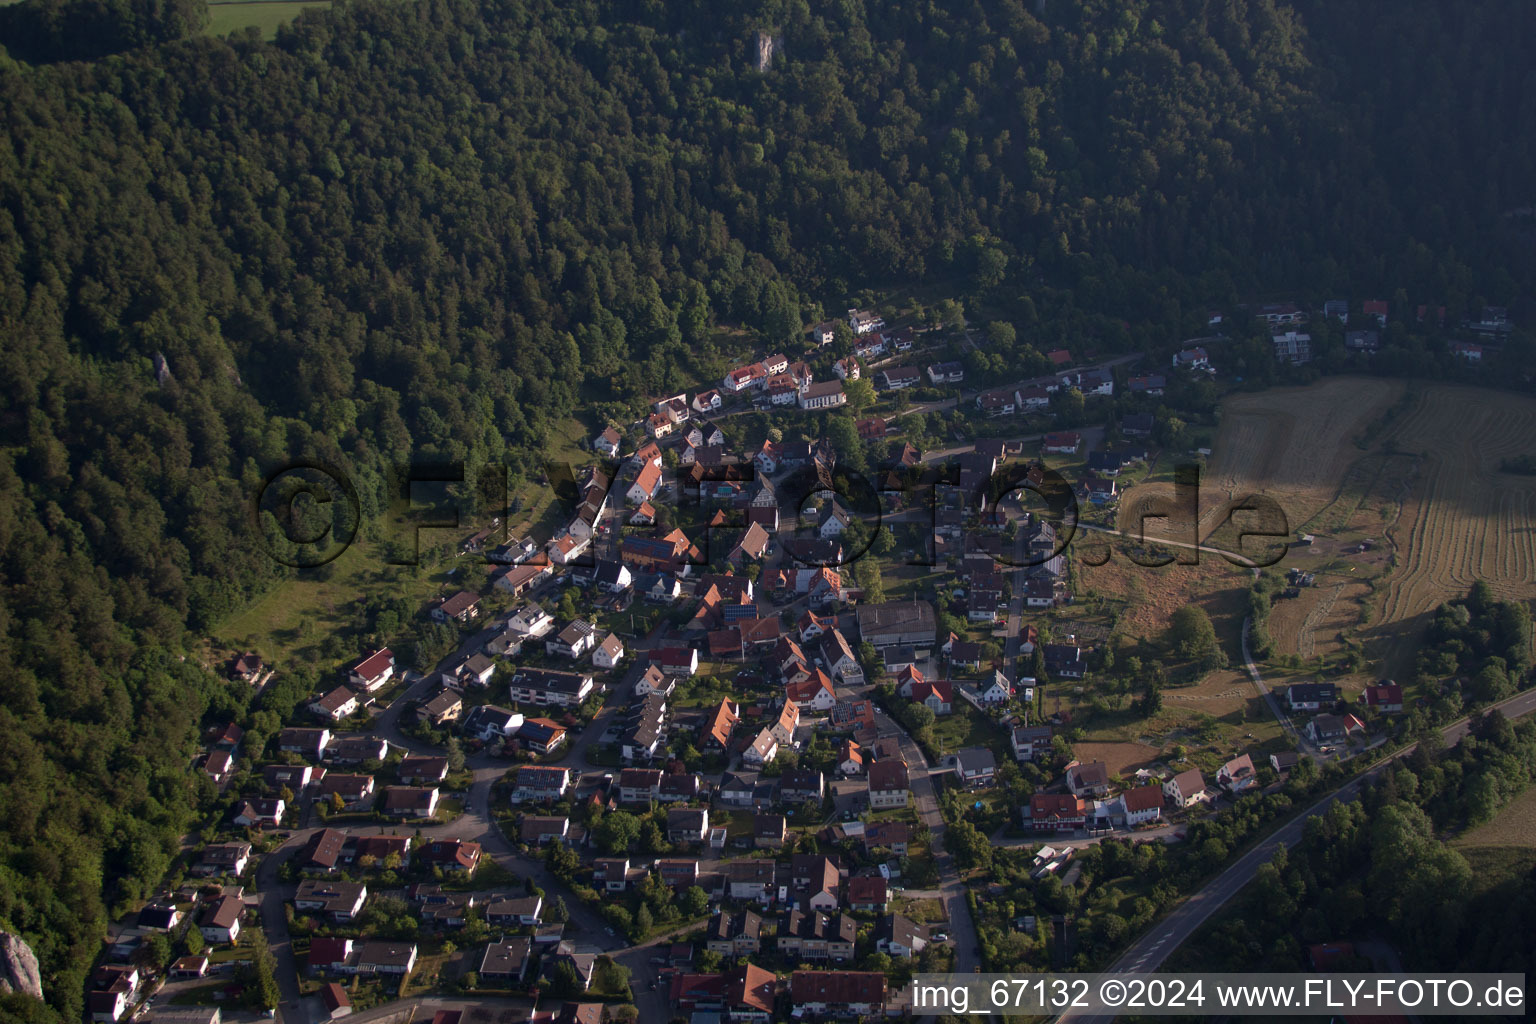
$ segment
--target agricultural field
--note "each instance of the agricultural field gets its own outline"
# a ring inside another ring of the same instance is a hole
[[[1335,500],[1351,476],[1350,470],[1364,453],[1355,443],[1373,422],[1383,417],[1401,397],[1406,387],[1404,382],[1340,376],[1301,388],[1284,388],[1234,396],[1222,403],[1220,428],[1202,484],[1201,504],[1202,536],[1208,535],[1224,502],[1251,492],[1271,495],[1281,506],[1295,531]]]
[[[1269,627],[1278,653],[1308,660],[1337,653],[1346,639],[1363,640],[1386,674],[1401,673],[1409,666],[1396,652],[1408,651],[1428,612],[1447,599],[1463,595],[1476,579],[1489,581],[1500,598],[1536,598],[1536,478],[1499,473],[1499,460],[1536,449],[1536,401],[1501,392],[1453,385],[1410,386],[1402,381],[1334,377],[1310,386],[1231,396],[1222,405],[1221,426],[1201,482],[1198,531],[1202,543],[1211,543],[1225,501],[1250,493],[1264,493],[1281,505],[1292,533],[1313,535],[1310,546],[1293,545],[1276,568],[1299,568],[1316,575],[1313,585],[1275,603]],[[1241,572],[1232,570],[1226,579],[1180,580],[1180,573],[1205,573],[1207,559],[1225,567],[1226,563],[1204,552],[1199,570],[1143,570],[1133,577],[1126,568],[1080,569],[1082,581],[1098,593],[1128,598],[1121,631],[1133,636],[1149,636],[1182,601],[1198,601],[1217,619],[1221,585],[1242,586]],[[1136,529],[1136,509],[1146,498],[1171,496],[1171,483],[1159,480],[1130,488],[1122,502],[1120,528]],[[1176,518],[1147,521],[1150,536],[1181,541],[1189,536],[1190,522]],[[1164,572],[1154,584],[1139,577]]]
[[[1492,820],[1462,835],[1455,840],[1455,846],[1473,848],[1502,847],[1522,848],[1536,852],[1536,787],[1530,787],[1500,810]]]
[[[1398,563],[1385,582],[1370,634],[1379,647],[1403,647],[1401,642],[1419,628],[1423,616],[1448,597],[1464,594],[1475,581],[1486,581],[1501,600],[1536,598],[1536,478],[1500,473],[1500,460],[1536,450],[1536,402],[1515,395],[1465,387],[1439,386],[1424,390],[1412,411],[1397,422],[1389,438],[1397,449],[1419,454],[1418,475],[1397,522],[1386,535]]]
[[[1158,747],[1136,742],[1105,742],[1083,741],[1074,745],[1074,757],[1083,762],[1103,761],[1112,775],[1125,775],[1143,767],[1148,767],[1159,761],[1161,752]]]

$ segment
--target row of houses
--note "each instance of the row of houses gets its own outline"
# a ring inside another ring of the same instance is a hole
[[[714,974],[678,973],[671,976],[667,996],[678,1013],[692,1015],[713,1015],[722,1020],[759,1023],[790,1017],[797,1019],[829,1019],[835,1017],[862,1017],[884,1013],[889,995],[886,976],[880,972],[798,970],[792,973],[786,986],[772,972],[748,963]]]

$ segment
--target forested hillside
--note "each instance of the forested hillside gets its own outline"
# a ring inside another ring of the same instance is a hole
[[[315,455],[350,466],[368,512],[381,505],[385,465],[412,455],[535,467],[554,423],[576,409],[631,415],[644,396],[720,373],[716,324],[744,325],[762,346],[788,345],[804,323],[877,289],[935,286],[1013,320],[1018,339],[989,354],[1006,367],[1066,339],[1112,353],[1158,343],[1203,325],[1206,305],[1275,295],[1370,292],[1469,309],[1486,300],[1514,305],[1531,276],[1536,87],[1518,0],[1453,9],[1426,2],[1210,2],[765,3],[341,2],[267,41],[179,36],[205,23],[187,4],[27,2],[0,10],[0,108],[8,132],[0,154],[0,573],[0,922],[37,946],[53,1005],[71,1020],[108,909],[135,900],[168,866],[195,796],[186,773],[199,720],[212,704],[243,714],[242,699],[180,656],[189,643],[288,572],[263,555],[246,510],[265,469],[286,458]],[[780,42],[767,71],[756,68],[760,29]]]

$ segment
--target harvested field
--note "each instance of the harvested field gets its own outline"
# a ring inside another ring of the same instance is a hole
[[[1360,624],[1361,602],[1371,593],[1367,583],[1345,577],[1319,576],[1315,586],[1301,589],[1299,597],[1275,600],[1268,622],[1269,631],[1278,654],[1295,654],[1306,659],[1334,654],[1341,646],[1337,637]]]
[[[1112,774],[1124,774],[1150,765],[1159,760],[1160,749],[1149,745],[1132,742],[1096,742],[1086,741],[1073,744],[1074,756],[1082,762],[1101,761],[1105,763]]]
[[[1536,849],[1536,787],[1530,787],[1500,810],[1493,820],[1463,835],[1456,840],[1456,845],[1472,847],[1516,847]]]
[[[1256,493],[1266,494],[1279,503],[1293,532],[1348,492],[1351,481],[1358,490],[1370,473],[1350,471],[1363,454],[1353,441],[1393,406],[1406,389],[1402,382],[1340,376],[1303,388],[1285,388],[1234,396],[1223,402],[1220,431],[1200,482],[1198,534],[1204,543],[1222,522],[1220,514],[1229,500]],[[1137,509],[1146,500],[1173,496],[1172,484],[1159,482],[1132,487],[1121,501],[1120,529],[1139,530]],[[1148,536],[1186,541],[1192,533],[1188,516],[1147,520]]]
[[[1417,483],[1404,506],[1403,516],[1387,536],[1399,555],[1399,566],[1388,577],[1380,609],[1380,622],[1390,624],[1417,617],[1448,597],[1464,594],[1476,580],[1486,581],[1501,599],[1528,599],[1536,595],[1536,478],[1500,473],[1501,459],[1536,450],[1536,400],[1474,388],[1445,386],[1428,389],[1391,435],[1397,448],[1422,453]]]
[[[1169,686],[1162,691],[1165,712],[1198,711],[1218,718],[1247,707],[1256,697],[1256,692],[1246,673],[1238,669],[1225,669],[1210,673],[1195,686]]]
[[[1268,494],[1279,502],[1294,530],[1334,501],[1351,478],[1351,468],[1363,455],[1353,442],[1373,420],[1380,418],[1406,390],[1403,382],[1339,376],[1302,388],[1284,388],[1234,397],[1223,404],[1221,428],[1203,485],[1210,507],[1202,494],[1203,534],[1216,524],[1212,520],[1224,500],[1255,492]]]
[[[1536,478],[1500,473],[1501,459],[1536,450],[1536,402],[1518,395],[1456,385],[1419,386],[1411,394],[1403,382],[1335,377],[1314,385],[1231,397],[1223,404],[1221,426],[1201,487],[1199,536],[1209,544],[1226,500],[1248,493],[1266,493],[1281,505],[1291,530],[1316,534],[1314,546],[1291,548],[1280,564],[1315,571],[1334,567],[1297,598],[1276,601],[1270,628],[1279,652],[1310,658],[1336,651],[1338,635],[1356,630],[1369,613],[1368,652],[1389,674],[1403,671],[1425,616],[1439,603],[1465,594],[1474,581],[1485,580],[1502,599],[1536,598]],[[1170,583],[1142,584],[1145,599],[1124,613],[1128,633],[1143,635],[1195,591],[1169,574]],[[1131,487],[1122,503],[1120,529],[1138,530],[1136,508],[1147,496],[1172,495],[1170,483]],[[1147,521],[1151,536],[1187,541],[1191,525],[1186,518]],[[1108,577],[1100,585],[1093,569],[1083,569],[1082,578],[1103,593],[1133,596]]]

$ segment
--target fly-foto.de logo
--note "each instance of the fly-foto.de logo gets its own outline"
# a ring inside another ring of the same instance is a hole
[[[1270,567],[1283,559],[1291,533],[1285,511],[1267,494],[1250,494],[1203,506],[1198,464],[1177,464],[1170,485],[1132,488],[1114,520],[1094,523],[1091,489],[1038,462],[1006,464],[979,475],[949,464],[892,470],[875,479],[846,467],[801,466],[770,477],[749,464],[698,467],[681,476],[637,471],[625,463],[577,467],[550,461],[543,477],[558,510],[553,542],[575,537],[564,565],[590,567],[598,556],[596,537],[620,544],[631,538],[682,535],[675,557],[678,567],[711,565],[755,525],[799,566],[842,567],[877,553],[882,530],[899,531],[906,545],[899,558],[912,566],[936,566],[942,550],[963,550],[965,535],[978,531],[1004,532],[1011,542],[991,545],[988,553],[1003,566],[1030,569],[1074,553],[1085,565],[1102,566],[1112,559],[1117,537],[1131,562],[1145,568],[1198,564],[1205,553],[1245,568]],[[252,524],[274,559],[293,568],[314,568],[331,562],[355,542],[365,520],[377,519],[385,528],[388,564],[418,565],[425,532],[461,531],[483,521],[471,548],[489,564],[504,564],[509,541],[510,475],[506,466],[483,466],[470,475],[463,462],[422,462],[400,467],[374,492],[360,486],[344,468],[318,460],[295,460],[270,471],[251,501]]]

